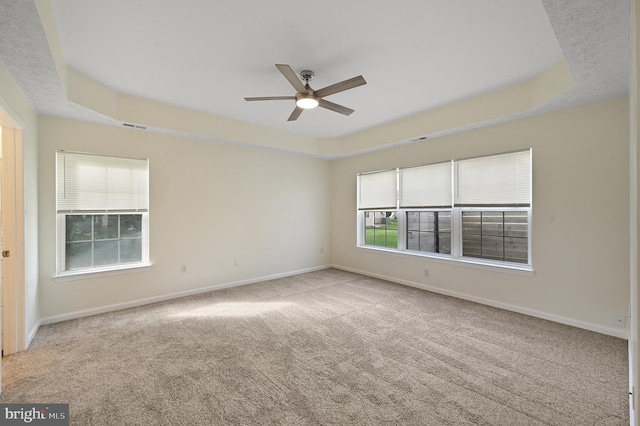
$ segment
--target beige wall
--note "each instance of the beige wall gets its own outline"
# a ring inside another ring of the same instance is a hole
[[[2,63],[0,63],[0,108],[7,109],[9,114],[23,126],[24,188],[25,218],[25,272],[24,295],[25,316],[24,329],[24,341],[28,342],[28,337],[32,337],[36,330],[39,318],[38,305],[38,170],[38,117],[24,95]]]
[[[628,145],[629,136],[628,99],[614,100],[343,159],[330,161],[268,151],[46,117],[39,118],[40,236],[40,315],[45,321],[65,318],[70,314],[155,297],[315,268],[329,264],[375,275],[615,335],[626,336],[627,330],[612,326],[613,314],[627,314],[629,299],[629,178]],[[501,152],[533,147],[534,176],[533,251],[534,277],[432,261],[423,258],[382,254],[356,248],[355,176],[359,172]],[[59,282],[52,278],[55,272],[54,157],[56,148],[151,159],[151,269],[135,273]],[[187,274],[179,273],[182,263],[188,266]],[[424,277],[424,268],[430,269],[430,278]]]
[[[423,287],[607,333],[626,337],[627,330],[612,326],[613,314],[627,314],[629,301],[629,174],[628,148],[629,134],[628,99],[624,98],[534,117],[335,161],[331,164],[332,224],[332,263],[337,266]],[[435,262],[425,258],[395,255],[356,248],[356,173],[511,151],[533,147],[533,213],[532,256],[535,273],[532,277],[475,268],[458,264]],[[423,275],[425,267],[431,271],[428,278]]]
[[[41,316],[45,322],[64,318],[74,313],[202,288],[246,281],[329,265],[330,206],[329,189],[329,162],[303,156],[151,133],[144,131],[85,123],[40,116],[39,162],[40,218],[40,258]],[[60,149],[129,157],[145,157],[150,159],[150,259],[153,265],[150,269],[134,273],[57,282],[52,278],[55,273],[55,151]],[[181,273],[182,264],[187,265],[187,273]]]

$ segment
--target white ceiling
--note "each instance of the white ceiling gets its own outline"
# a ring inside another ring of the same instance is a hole
[[[529,79],[565,57],[578,86],[543,107],[539,111],[557,109],[628,94],[629,28],[629,0],[399,0],[388,2],[326,0],[308,5],[294,0],[217,2],[209,0],[129,0],[125,1],[51,0],[67,65],[119,92],[315,137],[343,136]],[[107,118],[66,101],[32,0],[3,0],[0,6],[0,58],[39,113],[108,122]],[[349,117],[319,108],[304,112],[297,122],[286,121],[294,106],[293,101],[245,102],[243,97],[293,95],[295,91],[274,66],[277,62],[289,64],[297,72],[309,68],[317,73],[312,85],[316,89],[362,74],[369,84],[331,96],[327,99],[357,110]]]

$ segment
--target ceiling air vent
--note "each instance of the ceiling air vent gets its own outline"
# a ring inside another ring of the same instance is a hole
[[[145,130],[148,129],[144,126],[143,126],[127,123],[123,123],[123,126],[131,128],[133,128]]]

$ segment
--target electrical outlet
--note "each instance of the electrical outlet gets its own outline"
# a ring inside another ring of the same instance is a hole
[[[186,273],[187,271],[187,265],[183,265],[185,264],[181,265],[181,273]]]
[[[625,327],[626,323],[626,315],[620,314],[615,314],[613,318],[613,324],[616,326],[621,327]]]
[[[429,276],[429,269],[424,269],[424,276],[428,278]]]
[[[239,262],[237,258],[234,258],[234,266],[238,266],[239,264]]]

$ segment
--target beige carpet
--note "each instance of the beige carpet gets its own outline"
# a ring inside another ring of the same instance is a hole
[[[5,359],[1,402],[70,403],[71,425],[538,425],[629,425],[627,341],[333,269],[320,271],[42,327],[28,350]]]

